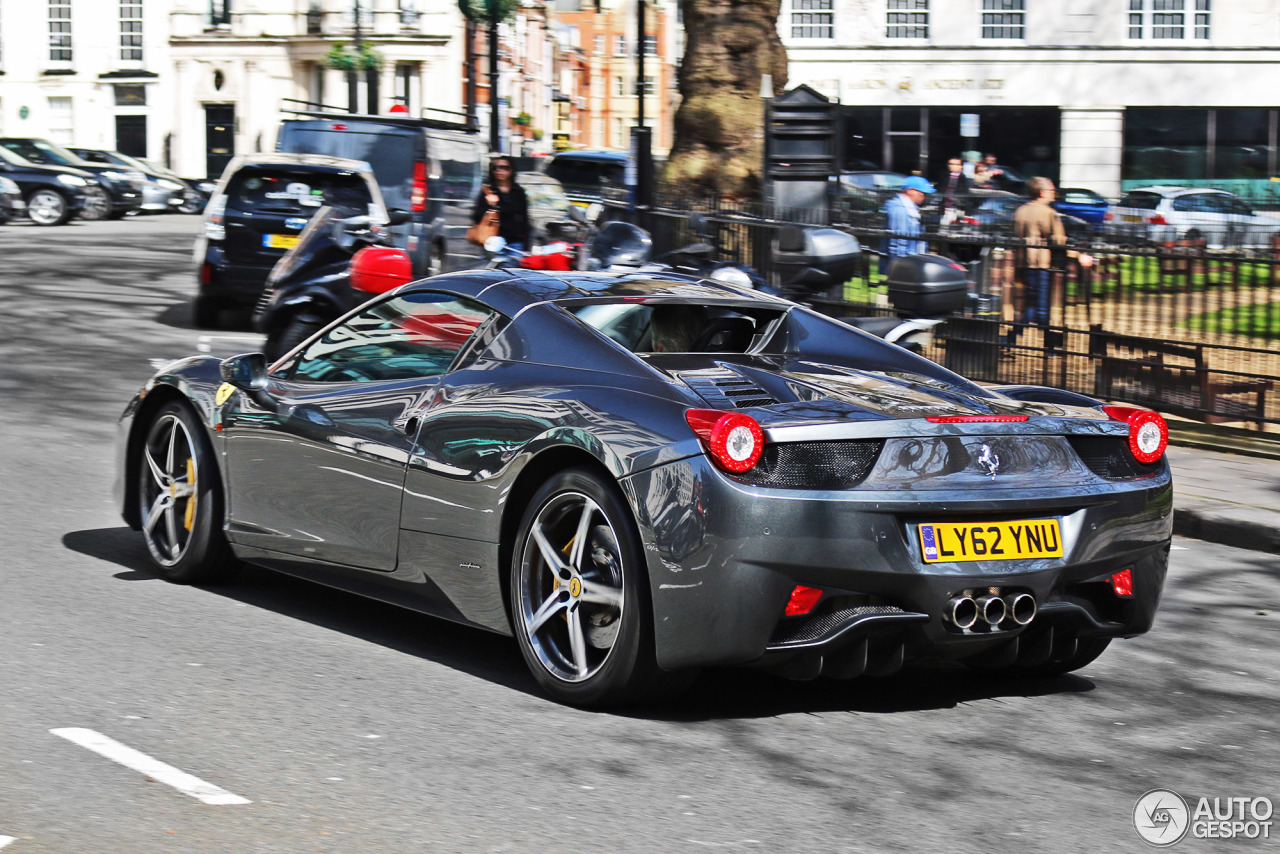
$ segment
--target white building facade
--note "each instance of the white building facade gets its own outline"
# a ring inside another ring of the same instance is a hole
[[[1111,196],[1133,185],[1157,182],[1214,184],[1244,190],[1277,174],[1277,102],[1274,83],[1280,60],[1280,0],[784,0],[778,28],[789,53],[789,87],[804,83],[841,103],[845,127],[840,147],[845,169],[884,168],[939,177],[948,158],[962,152],[987,152],[1028,174],[1044,174],[1067,186],[1085,186]]]
[[[364,69],[355,74],[358,110],[384,113],[397,102],[418,116],[428,108],[451,111],[461,122],[464,22],[455,0],[0,0],[0,135],[42,137],[77,146],[112,149],[169,163],[177,172],[190,177],[216,176],[233,155],[273,149],[282,111],[310,103],[349,108],[348,73],[330,67],[330,52],[337,47],[351,52],[358,25],[362,44],[373,51],[374,85]]]
[[[166,113],[171,94],[165,91],[169,63],[167,3],[145,0],[0,0],[0,135],[47,138],[60,143],[97,148],[115,148],[142,156],[160,154],[167,129]]]

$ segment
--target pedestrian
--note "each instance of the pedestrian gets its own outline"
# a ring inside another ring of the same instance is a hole
[[[973,189],[992,189],[991,185],[992,177],[989,167],[983,162],[979,162],[974,165],[974,172],[971,181]]]
[[[987,185],[990,189],[999,190],[1009,190],[1008,183],[1008,179],[1003,170],[997,164],[997,156],[993,153],[988,153],[984,155],[982,162],[986,167],[986,172],[988,176]]]
[[[1089,255],[1066,249],[1066,234],[1060,215],[1050,206],[1056,195],[1056,188],[1050,179],[1037,176],[1029,180],[1028,188],[1031,199],[1016,209],[1014,219],[1014,233],[1019,242],[1016,251],[1016,264],[1024,285],[1025,301],[1022,323],[1048,329],[1052,287],[1051,268],[1065,265],[1065,257],[1074,257],[1081,267],[1091,267],[1093,258]],[[1016,323],[1010,331],[1007,342],[1010,346],[1016,343],[1020,328]],[[1059,255],[1062,259],[1055,266],[1054,255]]]
[[[944,226],[951,225],[963,215],[971,188],[970,180],[963,172],[963,160],[957,156],[948,159],[948,172],[939,184],[942,195],[942,211],[940,224]]]
[[[887,241],[886,252],[887,259],[928,252],[926,241],[918,239],[923,233],[919,206],[923,203],[925,196],[935,192],[933,187],[924,177],[914,176],[907,177],[899,192],[885,204],[884,209],[888,216],[887,228],[891,234]]]
[[[503,237],[509,248],[523,251],[528,243],[529,222],[528,201],[524,190],[515,180],[513,161],[508,157],[500,155],[494,157],[490,163],[487,183],[482,188],[473,211],[472,222],[478,224],[488,211],[497,210],[499,218],[499,236]]]

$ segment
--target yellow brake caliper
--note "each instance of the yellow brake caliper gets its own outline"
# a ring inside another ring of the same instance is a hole
[[[188,458],[186,466],[187,485],[191,491],[188,497],[184,515],[184,528],[189,531],[193,528],[197,500],[196,479],[196,472],[193,458]]]

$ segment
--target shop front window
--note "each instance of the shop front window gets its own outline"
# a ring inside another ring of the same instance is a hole
[[[1195,180],[1208,178],[1209,130],[1209,111],[1203,109],[1158,108],[1129,108],[1125,114],[1122,180]]]

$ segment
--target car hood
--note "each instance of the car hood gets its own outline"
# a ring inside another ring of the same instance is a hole
[[[1020,401],[966,384],[954,383],[912,371],[862,370],[792,357],[725,357],[684,355],[651,355],[647,360],[651,366],[683,384],[711,409],[748,410],[766,427],[780,427],[824,421],[869,422],[957,415],[1017,415],[1059,417],[1080,417],[1105,420],[1105,416],[1090,408]]]

